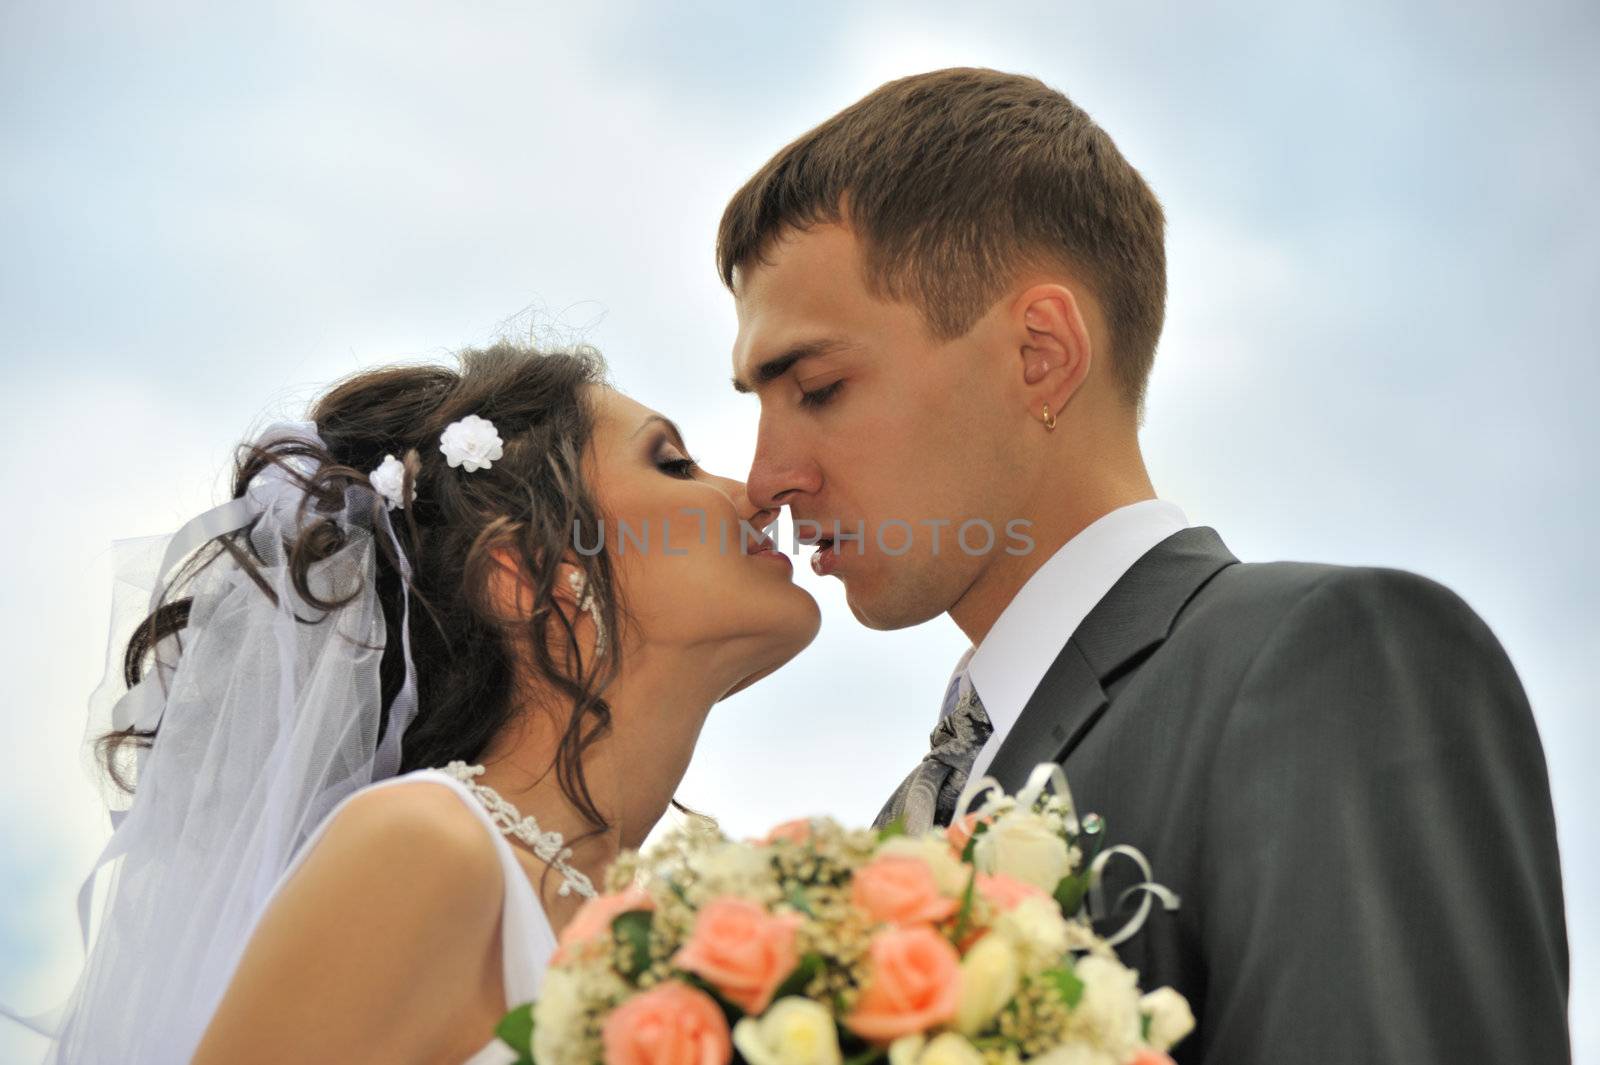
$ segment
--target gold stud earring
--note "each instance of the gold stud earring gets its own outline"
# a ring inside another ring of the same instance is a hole
[[[1056,418],[1051,414],[1048,402],[1043,402],[1043,412],[1042,421],[1046,428],[1053,431],[1056,426]]]

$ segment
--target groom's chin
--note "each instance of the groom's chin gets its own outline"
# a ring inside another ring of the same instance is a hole
[[[881,631],[890,631],[911,627],[932,619],[944,613],[945,607],[935,602],[923,602],[921,597],[903,594],[897,589],[880,587],[868,590],[860,587],[860,582],[845,581],[846,602],[856,620],[865,627]]]

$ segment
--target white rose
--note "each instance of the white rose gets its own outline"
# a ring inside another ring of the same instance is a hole
[[[972,858],[980,870],[988,874],[1001,873],[1039,887],[1052,895],[1060,881],[1072,871],[1072,861],[1066,841],[1043,817],[1028,810],[1016,810],[1000,818],[978,837]]]
[[[1008,940],[1016,950],[1025,970],[1031,974],[1057,966],[1070,948],[1068,924],[1053,899],[1030,897],[996,917],[993,930]]]
[[[1192,1031],[1196,1022],[1190,1006],[1186,999],[1173,988],[1163,987],[1145,994],[1140,1001],[1140,1011],[1150,1018],[1148,1041],[1151,1046],[1164,1052],[1168,1050]]]
[[[744,1018],[735,1025],[731,1039],[748,1065],[840,1065],[842,1058],[834,1019],[827,1009],[818,1003],[801,997],[786,997],[776,1002],[759,1018]]]
[[[1072,1043],[1059,1046],[1045,1053],[1028,1060],[1024,1065],[1118,1065],[1118,1059],[1108,1052],[1080,1043]]]
[[[1136,973],[1113,959],[1091,955],[1078,960],[1073,971],[1084,984],[1083,996],[1073,1011],[1073,1017],[1094,1043],[1120,1057],[1127,1057],[1140,1043],[1142,1018]]]
[[[1005,937],[991,934],[985,936],[968,953],[961,963],[961,996],[954,1026],[964,1035],[975,1036],[991,1023],[1016,994],[1020,980],[1018,961],[1015,949]]]
[[[763,904],[774,902],[781,894],[769,851],[728,840],[708,848],[698,862],[698,881],[695,895],[706,899],[729,896]]]
[[[972,869],[954,855],[946,838],[942,834],[919,836],[897,836],[879,845],[875,853],[879,856],[897,856],[918,858],[924,861],[932,870],[937,887],[942,894],[959,898],[966,888]]]
[[[919,1034],[910,1034],[894,1040],[888,1048],[888,1059],[889,1065],[917,1065],[919,1055],[927,1041],[925,1037]]]
[[[888,1049],[889,1065],[984,1065],[982,1056],[965,1037],[954,1033],[943,1033],[929,1042],[921,1035],[908,1035],[894,1041]]]

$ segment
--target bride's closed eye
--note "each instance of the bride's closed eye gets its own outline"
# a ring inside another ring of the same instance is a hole
[[[700,467],[694,458],[685,456],[673,457],[676,453],[674,449],[667,448],[656,461],[657,467],[672,476],[684,479],[691,479],[699,472]]]

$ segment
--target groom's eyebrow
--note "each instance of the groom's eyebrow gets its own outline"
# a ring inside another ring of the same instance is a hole
[[[733,387],[737,393],[748,394],[781,377],[800,362],[806,359],[836,352],[852,346],[846,341],[831,338],[807,342],[792,347],[782,354],[764,361],[756,368],[754,385],[748,384],[735,376],[732,380]]]

